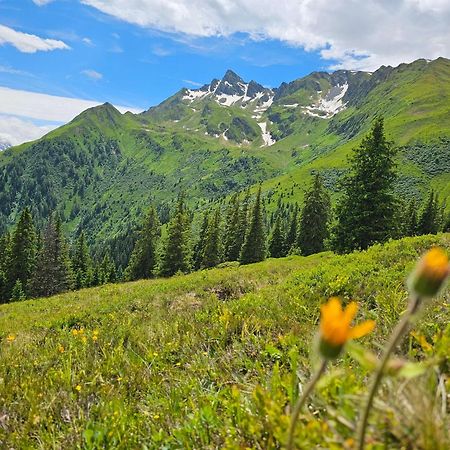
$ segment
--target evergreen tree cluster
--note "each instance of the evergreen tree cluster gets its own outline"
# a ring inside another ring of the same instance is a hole
[[[117,279],[116,268],[108,254],[100,263],[93,262],[83,231],[71,247],[63,235],[60,219],[55,215],[51,216],[42,233],[37,232],[30,209],[24,208],[14,229],[0,237],[0,303],[36,297],[47,297],[74,289],[79,289],[112,282]]]
[[[351,158],[349,175],[343,181],[343,194],[332,212],[330,197],[319,174],[316,174],[310,187],[305,193],[303,207],[292,203],[284,204],[280,197],[276,211],[267,214],[260,187],[253,197],[249,191],[234,194],[226,204],[222,203],[196,214],[187,207],[185,196],[181,193],[171,216],[168,208],[150,208],[135,234],[130,232],[126,239],[134,244],[130,257],[116,254],[120,246],[113,253],[105,252],[101,260],[92,257],[85,234],[81,231],[71,246],[65,238],[59,218],[53,214],[41,233],[37,232],[30,209],[24,208],[14,229],[0,237],[0,301],[5,302],[33,297],[44,297],[75,289],[79,289],[122,280],[128,281],[173,275],[215,267],[225,262],[253,263],[261,261],[267,257],[280,258],[292,253],[308,255],[328,250],[343,252],[366,248],[374,243],[402,237],[450,231],[450,216],[444,217],[445,207],[432,190],[421,206],[413,200],[406,205],[393,195],[393,187],[396,177],[393,145],[385,137],[383,120],[378,118]],[[123,273],[117,269],[111,256],[116,260],[127,260],[127,266]],[[161,226],[162,211],[167,225]]]

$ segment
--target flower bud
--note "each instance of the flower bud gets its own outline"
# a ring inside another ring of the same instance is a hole
[[[419,297],[430,298],[436,296],[441,288],[442,288],[450,271],[449,261],[447,255],[442,249],[435,247],[430,250],[421,258],[416,267],[409,280],[409,288],[413,294]]]

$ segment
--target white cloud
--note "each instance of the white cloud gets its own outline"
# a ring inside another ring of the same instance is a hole
[[[82,42],[88,46],[94,46],[94,44],[92,40],[90,38],[84,37],[83,39],[82,37]]]
[[[93,80],[97,81],[102,79],[103,78],[103,74],[91,69],[86,69],[88,70],[84,70],[80,73],[82,74]]]
[[[5,140],[15,145],[26,141],[40,137],[52,129],[59,125],[70,121],[84,110],[101,104],[101,102],[42,94],[26,91],[0,87],[0,140]],[[119,105],[115,107],[122,113],[129,111],[137,113],[142,111],[138,109]]]
[[[14,46],[15,48],[24,53],[34,53],[38,51],[51,51],[59,49],[70,49],[70,47],[62,41],[53,39],[45,39],[38,36],[17,31],[4,25],[0,25],[0,45],[9,44]]]
[[[38,125],[31,120],[7,115],[0,115],[0,142],[7,143],[10,145],[17,145],[25,142],[34,140],[39,138],[56,128],[59,124],[54,124]]]
[[[196,87],[200,87],[204,85],[201,83],[186,79],[181,80],[183,81],[183,82]]]
[[[255,39],[275,39],[303,47],[307,50],[321,51],[323,58],[337,61],[336,67],[359,68],[371,70],[382,64],[396,65],[401,62],[409,62],[420,57],[433,58],[440,56],[450,57],[450,0],[284,0],[280,3],[272,0],[80,0],[85,4],[122,20],[144,27],[202,37],[209,36],[226,36],[238,32],[247,33]]]

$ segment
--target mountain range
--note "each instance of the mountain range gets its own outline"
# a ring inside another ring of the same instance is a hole
[[[383,66],[373,73],[358,71],[317,72],[270,89],[254,81],[247,82],[229,69],[223,77],[197,89],[183,89],[161,103],[140,114],[122,114],[109,103],[86,110],[69,123],[51,132],[39,140],[3,150],[0,154],[0,229],[12,225],[23,206],[30,206],[39,223],[43,222],[53,210],[60,213],[67,231],[76,233],[83,227],[95,242],[121,242],[150,203],[155,204],[163,221],[167,219],[177,193],[183,189],[196,211],[237,191],[262,183],[267,208],[274,208],[278,201],[300,202],[312,175],[320,171],[334,199],[339,195],[339,180],[346,171],[351,150],[359,143],[377,115],[385,117],[386,133],[398,148],[398,178],[396,189],[402,199],[421,198],[433,187],[443,199],[450,197],[450,60],[439,58],[433,61],[421,60],[395,67]]]

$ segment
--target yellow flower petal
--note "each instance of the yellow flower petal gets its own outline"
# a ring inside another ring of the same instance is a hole
[[[353,327],[350,333],[350,338],[353,339],[357,339],[362,337],[370,333],[375,327],[375,321],[373,320],[368,320],[364,322]]]

